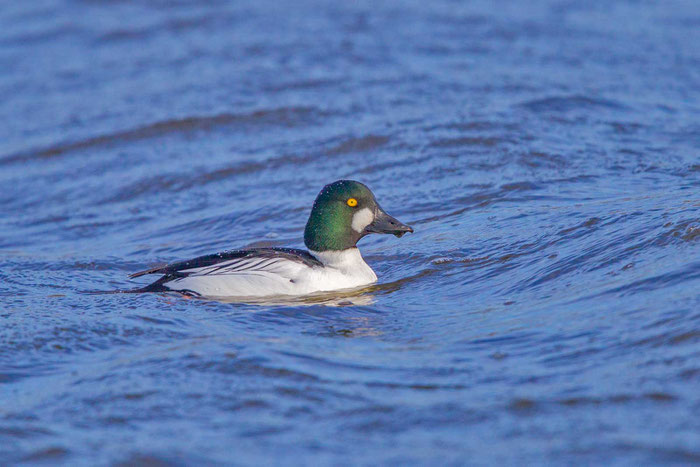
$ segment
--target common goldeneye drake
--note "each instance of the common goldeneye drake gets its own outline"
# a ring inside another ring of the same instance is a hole
[[[130,278],[151,274],[163,274],[160,279],[138,291],[147,292],[177,291],[185,294],[208,297],[266,297],[280,295],[301,295],[360,287],[376,282],[377,276],[363,259],[356,245],[359,240],[369,233],[393,234],[398,237],[414,230],[388,214],[379,206],[372,191],[365,184],[350,180],[340,180],[325,186],[317,196],[305,228],[304,241],[309,251],[286,248],[256,248],[228,251],[162,266],[131,274]]]

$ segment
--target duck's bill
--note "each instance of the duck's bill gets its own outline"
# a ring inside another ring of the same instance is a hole
[[[374,219],[365,229],[365,233],[392,234],[397,237],[400,237],[409,232],[413,233],[413,228],[401,222],[380,209],[377,213]]]

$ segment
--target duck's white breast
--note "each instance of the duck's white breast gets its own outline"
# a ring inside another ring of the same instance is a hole
[[[358,287],[376,282],[377,276],[367,263],[363,259],[358,248],[350,248],[345,250],[320,252],[310,251],[311,254],[324,264],[324,268],[312,268],[307,279],[310,284],[314,284],[317,288],[316,291],[327,291]]]

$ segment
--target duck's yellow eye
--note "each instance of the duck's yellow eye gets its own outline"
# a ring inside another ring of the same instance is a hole
[[[357,206],[358,203],[356,199],[354,198],[349,198],[347,201],[347,205],[351,207],[353,207]]]

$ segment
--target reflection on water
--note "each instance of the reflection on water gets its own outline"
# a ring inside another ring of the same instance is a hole
[[[0,257],[0,457],[3,464],[269,464],[272,458],[300,464],[543,464],[692,464],[699,459],[700,307],[700,196],[697,8],[695,2],[510,2],[405,2],[401,4],[297,2],[271,9],[254,2],[115,2],[7,2],[0,11]],[[127,274],[153,264],[254,245],[299,247],[310,206],[322,185],[345,177],[366,182],[392,213],[417,229],[404,239],[367,237],[358,245],[380,279],[376,286],[334,294],[233,303],[163,294],[87,293],[83,291],[130,289]]]
[[[314,305],[335,306],[365,306],[372,305],[375,301],[374,296],[371,294],[372,288],[365,287],[358,290],[328,292],[312,294],[301,296],[288,296],[254,297],[204,297],[201,299],[209,299],[218,301],[222,303],[241,303],[253,305],[270,306],[310,306]]]

